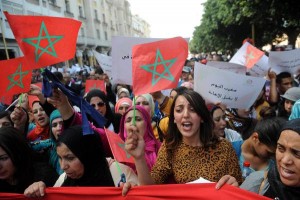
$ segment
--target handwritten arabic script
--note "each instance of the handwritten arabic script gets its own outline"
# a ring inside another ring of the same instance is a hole
[[[236,101],[238,100],[238,98],[235,93],[238,91],[235,89],[226,87],[222,84],[218,84],[212,83],[211,85],[211,89],[207,92],[209,92],[209,94],[213,95],[219,99],[223,100]],[[216,91],[217,90],[219,91]]]

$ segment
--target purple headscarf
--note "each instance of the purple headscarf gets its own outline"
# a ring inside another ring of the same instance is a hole
[[[136,110],[140,112],[142,115],[143,120],[144,120],[146,125],[145,130],[144,141],[145,139],[145,156],[148,168],[151,170],[156,161],[158,151],[160,147],[161,143],[155,138],[151,124],[151,120],[148,112],[141,106],[136,105]],[[121,119],[119,136],[125,141],[126,137],[127,137],[127,133],[125,129],[125,118],[129,111],[133,110],[134,106],[131,106],[124,114]]]

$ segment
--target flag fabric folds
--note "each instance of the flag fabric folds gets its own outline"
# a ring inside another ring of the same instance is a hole
[[[247,42],[245,42],[242,46],[236,53],[229,62],[232,63],[240,64],[246,66],[248,69],[253,67],[260,59],[264,54],[264,52],[258,49],[249,43]]]
[[[180,37],[175,38],[167,39],[155,42],[136,45],[132,48],[132,64],[133,86],[133,93],[136,95],[143,94],[176,87],[183,68],[185,62],[188,55],[188,45],[187,41]]]
[[[132,157],[129,153],[126,152],[125,148],[125,144],[123,140],[121,139],[119,135],[107,129],[105,129],[106,135],[108,139],[109,144],[113,154],[114,158],[115,159],[119,162],[124,163],[130,163],[134,164],[134,161]]]
[[[86,80],[85,87],[85,93],[88,93],[90,90],[94,89],[98,89],[102,91],[106,94],[106,89],[104,80]]]
[[[87,116],[88,115],[94,119],[100,127],[104,127],[105,123],[106,123],[106,119],[99,113],[85,100],[80,96],[79,96],[65,87],[57,78],[54,74],[52,74],[47,68],[43,73],[43,93],[45,97],[49,97],[52,96],[52,88],[58,88],[66,95],[73,105],[75,105],[79,107],[81,111],[82,117],[82,122],[83,134],[92,134],[94,133],[89,123]]]
[[[20,57],[14,59],[4,60],[0,61],[0,67],[1,71],[0,80],[0,93],[2,97],[7,97],[3,99],[10,99],[9,97],[11,97],[16,94],[28,92],[30,90],[30,86],[32,74],[32,71],[25,58],[26,57]],[[12,102],[5,102],[9,104]]]
[[[142,199],[145,200],[177,200],[190,199],[194,200],[198,199],[213,200],[217,199],[228,200],[269,200],[271,199],[242,189],[225,184],[221,189],[217,190],[215,188],[216,183],[204,183],[202,184],[171,184],[159,185],[139,186],[131,188],[128,193],[125,197],[121,195],[122,188],[118,187],[66,187],[46,188],[46,194],[43,198],[43,200],[59,199],[60,200],[83,200],[81,199],[90,200],[104,199],[117,200],[125,200],[123,199],[138,200]],[[0,193],[0,199],[14,199],[25,200],[29,199],[22,194]]]
[[[11,28],[16,40],[29,63],[33,70],[35,69],[44,67],[64,61],[71,59],[75,56],[77,38],[79,29],[81,25],[81,22],[73,19],[57,17],[41,16],[31,16],[15,15],[11,15],[7,12],[4,12],[5,15]]]

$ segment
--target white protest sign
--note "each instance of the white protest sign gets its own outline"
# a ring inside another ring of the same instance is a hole
[[[234,73],[218,69],[207,65],[203,65],[199,63],[195,63],[194,79],[194,90],[201,94],[206,101],[206,103],[220,103],[225,104],[229,108],[237,108],[246,109],[251,107],[255,101],[262,89],[265,83],[265,79],[258,77],[253,77]]]
[[[125,84],[132,85],[132,47],[139,44],[148,43],[158,41],[164,39],[162,38],[147,38],[129,37],[114,36],[112,39],[112,73],[113,83],[120,83]],[[187,42],[190,40],[185,38]]]
[[[233,63],[226,62],[220,61],[208,61],[207,64],[208,65],[212,67],[213,67],[224,70],[232,72],[239,74],[244,74],[245,76],[246,72],[246,67],[242,65]]]
[[[298,74],[298,70],[300,69],[300,49],[293,49],[295,50],[285,51],[271,51],[269,54],[269,66],[272,70],[273,71],[278,74],[278,73],[283,72],[289,72],[292,74]]]
[[[116,83],[120,83],[125,84],[132,85],[132,47],[135,45],[145,43],[152,42],[160,40],[161,39],[153,38],[149,38],[127,37],[123,37],[116,36],[112,37],[112,65],[113,63],[112,74],[113,82]]]
[[[110,77],[112,77],[112,58],[113,57],[109,56],[99,53],[98,52],[93,50],[94,55],[96,59],[100,65],[104,72],[105,73]]]
[[[259,77],[263,77],[267,75],[269,67],[268,62],[269,58],[265,55],[263,55],[259,61],[255,64],[254,65],[252,68],[248,69],[248,73],[252,76]]]

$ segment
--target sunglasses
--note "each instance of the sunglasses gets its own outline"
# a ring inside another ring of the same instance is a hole
[[[97,104],[98,107],[102,107],[106,104],[104,102],[100,102],[96,104],[91,104],[91,106],[95,108]]]

